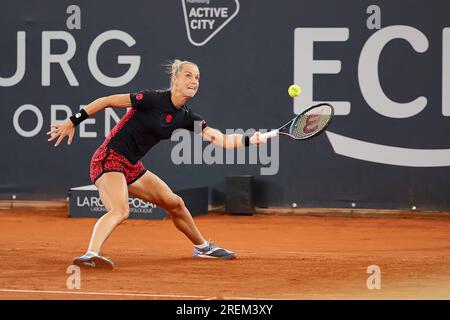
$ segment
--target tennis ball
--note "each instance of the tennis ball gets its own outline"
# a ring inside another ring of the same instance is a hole
[[[297,85],[291,85],[290,87],[289,85],[288,92],[289,96],[293,98],[297,96],[301,93],[301,90],[299,86]]]

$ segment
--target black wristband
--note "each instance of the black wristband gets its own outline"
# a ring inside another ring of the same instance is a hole
[[[90,117],[84,109],[81,109],[80,112],[71,116],[70,119],[76,128],[80,123]]]
[[[243,135],[242,138],[242,144],[246,147],[248,147],[250,144],[250,137],[246,135]]]

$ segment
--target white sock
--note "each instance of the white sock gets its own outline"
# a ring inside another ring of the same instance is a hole
[[[209,244],[209,242],[205,240],[206,241],[202,244],[198,245],[194,245],[195,247],[199,249],[203,249],[207,247]]]
[[[94,256],[98,256],[98,253],[91,251],[87,251],[86,254],[93,255]]]

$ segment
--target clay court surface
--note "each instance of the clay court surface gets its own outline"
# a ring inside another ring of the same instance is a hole
[[[210,214],[195,218],[199,228],[208,239],[237,252],[238,259],[231,261],[191,259],[192,245],[175,229],[170,220],[129,220],[119,227],[107,242],[104,255],[114,260],[116,267],[115,271],[81,270],[81,289],[69,290],[65,284],[69,275],[66,271],[73,257],[84,253],[95,219],[68,219],[66,210],[42,210],[17,209],[0,211],[0,299],[214,299],[450,299],[450,218],[373,218],[359,217],[270,215],[236,216],[221,214]],[[381,290],[367,290],[367,268],[372,265],[380,266],[381,273]]]

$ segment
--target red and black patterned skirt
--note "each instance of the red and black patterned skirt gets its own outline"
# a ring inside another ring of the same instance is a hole
[[[135,164],[130,163],[130,162],[127,158],[106,146],[107,145],[101,145],[96,151],[93,155],[90,166],[90,176],[92,183],[95,183],[97,179],[101,177],[104,173],[109,172],[122,172],[126,179],[127,184],[131,184],[140,178],[146,171],[146,170],[141,161],[139,161]]]

